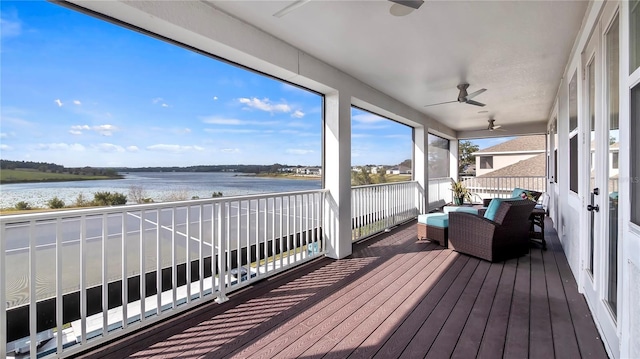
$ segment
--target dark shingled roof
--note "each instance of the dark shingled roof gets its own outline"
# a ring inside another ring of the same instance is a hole
[[[500,177],[532,176],[545,176],[546,172],[546,153],[542,153],[531,158],[517,162],[513,164],[490,172],[477,177],[479,178]]]
[[[521,136],[509,141],[477,151],[476,153],[480,154],[484,153],[503,152],[532,151],[537,151],[535,150],[544,151],[545,149],[545,135],[534,135],[530,136]]]

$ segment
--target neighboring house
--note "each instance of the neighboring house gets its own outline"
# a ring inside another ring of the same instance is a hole
[[[508,196],[514,187],[524,188],[541,192],[546,192],[546,153],[541,153],[531,157],[520,161],[502,168],[465,180],[465,184],[473,193],[477,193],[482,198],[490,198],[496,196]]]
[[[411,168],[403,166],[396,166],[398,167],[393,167],[387,170],[386,173],[387,174],[396,174],[394,175],[403,174],[411,174]]]
[[[521,161],[529,159],[545,152],[545,135],[534,135],[532,136],[522,136],[506,142],[477,151],[473,153],[476,159],[476,176],[481,176],[497,170],[503,168],[510,166]],[[543,162],[542,168],[544,172],[545,165]],[[525,173],[520,176],[525,176]]]
[[[302,175],[312,175],[317,176],[321,175],[322,171],[322,169],[318,167],[303,167],[305,168],[300,168],[296,169],[296,173]]]

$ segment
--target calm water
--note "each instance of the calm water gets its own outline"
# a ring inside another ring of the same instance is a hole
[[[117,192],[128,195],[131,186],[139,186],[143,188],[146,197],[152,198],[156,203],[173,199],[190,199],[195,196],[202,198],[210,198],[214,192],[222,192],[224,196],[247,195],[261,193],[284,192],[319,189],[321,185],[321,180],[304,180],[245,176],[233,173],[169,173],[148,172],[148,173],[134,173],[126,174],[124,179],[113,180],[59,182],[14,184],[0,185],[0,208],[13,207],[18,201],[25,201],[35,207],[47,207],[46,203],[55,196],[61,199],[67,204],[72,204],[81,193],[87,201],[93,199],[93,193],[104,191]]]

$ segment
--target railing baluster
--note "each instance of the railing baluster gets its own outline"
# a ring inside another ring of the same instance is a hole
[[[205,269],[204,262],[203,248],[204,234],[204,216],[203,218],[204,212],[203,206],[202,204],[197,207],[199,210],[199,219],[200,223],[199,234],[199,242],[198,240],[199,246],[198,250],[199,254],[198,256],[199,270],[199,299],[203,300],[204,294],[204,267]]]
[[[264,233],[263,237],[264,243],[264,272],[266,275],[269,271],[268,270],[268,262],[269,258],[268,253],[268,200],[266,197],[264,200],[264,214],[263,218],[264,228],[263,233]]]
[[[108,216],[105,212],[102,216],[102,254],[101,252],[102,260],[102,311],[103,323],[102,333],[103,337],[106,337],[108,332],[108,272],[107,251],[108,229]]]
[[[56,222],[56,272],[56,281],[55,279],[56,288],[56,353],[61,354],[63,350],[63,308],[62,302],[63,298],[62,271],[62,248],[62,219],[57,217]],[[4,296],[0,294],[0,302],[4,303],[5,301]],[[0,333],[6,333],[6,328],[0,327]],[[4,255],[4,250],[0,244],[0,252]],[[0,256],[0,263],[4,263],[4,258]],[[1,307],[0,303],[0,311],[4,312],[5,308]],[[2,267],[0,273],[6,273]],[[4,320],[1,315],[0,316],[0,320]],[[0,287],[4,286],[1,282]],[[2,282],[4,282],[4,278],[2,278]],[[0,355],[4,352],[0,351]]]
[[[121,216],[121,277],[122,281],[121,288],[122,300],[121,298],[122,306],[122,328],[126,329],[128,325],[128,284],[127,261],[127,246],[126,215],[129,212],[124,212]]]
[[[7,237],[6,224],[2,223],[0,231],[1,236],[0,237],[0,358],[6,357],[7,349],[7,338],[8,340],[7,331],[7,295],[6,287],[7,283],[6,272],[6,245]]]
[[[81,216],[80,219],[80,303],[81,337],[81,344],[85,345],[87,340],[86,315],[87,315],[86,304],[87,299],[86,286],[86,216]]]
[[[284,210],[284,199],[283,197],[279,197],[280,201],[279,212],[279,226],[280,228],[279,233],[279,237],[280,265],[280,269],[284,269],[284,254],[283,250],[284,250],[283,244],[284,236],[284,229],[283,231],[284,220],[283,216]]]
[[[191,222],[190,214],[191,210],[190,206],[186,206],[186,215],[185,222],[186,220],[185,238],[186,256],[185,268],[186,276],[186,301],[188,305],[191,301],[191,245],[191,236],[190,232]]]
[[[37,342],[36,338],[37,332],[37,304],[36,281],[37,274],[36,265],[36,247],[35,230],[36,224],[35,220],[29,221],[29,321],[30,343],[30,353],[37,353]]]
[[[178,284],[177,277],[177,261],[176,234],[177,230],[176,225],[176,213],[177,209],[175,206],[171,208],[171,230],[172,228],[171,236],[171,270],[172,280],[171,278],[172,286],[172,307],[174,310],[177,306],[177,288]]]
[[[146,251],[145,240],[144,225],[146,213],[144,209],[140,212],[140,228],[139,237],[140,241],[139,243],[140,253],[139,251],[140,257],[139,263],[140,287],[139,289],[140,293],[140,322],[143,323],[146,316],[145,300],[146,298],[146,260]]]
[[[237,200],[237,206],[236,215],[237,213],[236,224],[237,228],[236,229],[236,259],[237,263],[236,267],[237,271],[236,278],[237,276],[237,282],[238,286],[241,282],[242,278],[241,267],[242,269],[242,263],[241,248],[242,250],[241,241],[241,233],[240,231],[241,227],[240,214],[242,202]]]
[[[161,225],[160,226],[161,218],[161,211],[159,208],[156,212],[156,289],[156,315],[160,315],[162,311],[162,290],[163,292],[162,283],[162,263],[161,240],[161,231],[160,233]]]

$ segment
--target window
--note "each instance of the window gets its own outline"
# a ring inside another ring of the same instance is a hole
[[[640,137],[640,84],[634,87],[631,91],[631,140],[630,163],[631,177],[630,182],[631,186],[631,221],[640,226],[640,144],[638,140]]]
[[[630,52],[630,74],[640,67],[640,0],[632,0],[629,2],[630,14],[629,12],[630,20],[629,18]]]
[[[578,193],[578,164],[579,160],[578,151],[578,138],[577,123],[578,125],[577,116],[578,112],[577,93],[577,73],[575,71],[569,84],[569,119],[570,131],[569,138],[570,136],[569,145],[569,168],[570,172],[569,187],[571,191]]]
[[[574,74],[569,84],[569,131],[572,132],[577,129],[578,121],[578,117],[577,94],[577,73]]]
[[[480,168],[483,169],[493,169],[493,157],[491,156],[482,156],[484,157],[480,157]]]
[[[432,134],[428,134],[428,171],[429,178],[435,178],[450,177],[450,161],[449,140]]]
[[[570,190],[578,194],[578,135],[574,135],[570,140],[570,150],[569,148],[570,156]]]
[[[617,152],[612,152],[611,164],[611,168],[614,169],[618,169],[619,167],[619,153]]]

